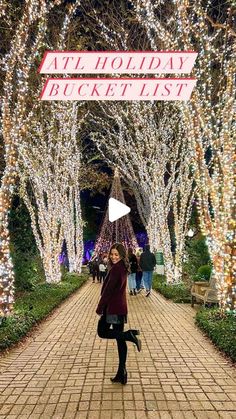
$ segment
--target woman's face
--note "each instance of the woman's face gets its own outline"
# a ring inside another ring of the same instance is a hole
[[[110,258],[113,264],[114,264],[120,261],[121,259],[121,258],[119,254],[118,250],[114,249],[112,249],[110,254]]]

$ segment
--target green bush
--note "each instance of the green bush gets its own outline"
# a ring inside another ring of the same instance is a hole
[[[36,284],[45,281],[45,277],[41,258],[39,254],[31,226],[30,216],[28,211],[22,200],[19,196],[14,196],[12,208],[9,215],[9,226],[11,241],[10,249],[15,273],[15,283],[16,291],[31,291]]]
[[[14,252],[14,249],[12,252],[12,258],[14,267],[15,277],[15,283],[16,291],[29,291],[33,289],[36,284],[40,283],[45,282],[45,276],[42,261],[40,255],[37,253],[33,253],[27,252],[23,253],[20,251]]]
[[[196,280],[198,271],[201,266],[210,265],[211,262],[204,236],[200,235],[194,238],[189,238],[186,243],[186,251],[187,261],[183,265],[183,270],[188,276],[192,280]]]
[[[231,313],[227,314],[223,314],[217,309],[202,309],[197,312],[196,317],[196,322],[199,327],[206,333],[215,345],[227,355],[235,362],[236,360],[236,315]]]
[[[9,227],[10,233],[11,243],[14,247],[14,252],[29,253],[33,254],[37,253],[37,247],[36,243],[31,226],[31,222],[29,213],[22,199],[16,194],[13,199],[12,208],[9,214]]]
[[[200,281],[204,280],[209,281],[211,275],[212,267],[209,265],[203,265],[198,269],[197,274],[194,278],[195,281],[195,278]]]
[[[17,342],[24,336],[26,335],[33,326],[44,318],[56,307],[71,294],[81,286],[87,279],[89,275],[79,275],[67,273],[61,282],[57,284],[47,284],[47,283],[35,285],[35,288],[31,291],[26,292],[16,300],[14,307],[14,314],[11,316],[6,318],[0,327],[0,351],[5,349]]]
[[[153,281],[153,289],[154,289],[162,294],[165,298],[170,299],[177,303],[189,303],[191,299],[190,291],[188,287],[183,283],[177,284],[167,284],[166,281],[165,277],[161,275],[154,274]]]

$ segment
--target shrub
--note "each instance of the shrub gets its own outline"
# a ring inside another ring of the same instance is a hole
[[[15,277],[15,283],[16,291],[28,291],[32,290],[35,285],[41,282],[45,282],[45,277],[41,258],[39,254],[33,254],[29,252],[23,253],[20,251],[14,252],[13,250],[12,254],[12,258],[14,267]]]
[[[166,281],[165,277],[161,275],[154,274],[153,283],[153,289],[154,289],[161,293],[165,298],[170,299],[177,303],[189,303],[191,299],[190,292],[189,288],[183,283],[177,284],[167,284]]]
[[[204,265],[202,266],[198,269],[196,277],[199,279],[197,280],[204,280],[209,281],[211,274],[212,269],[210,265]]]
[[[202,309],[197,312],[196,317],[196,322],[199,327],[206,333],[215,345],[227,355],[235,362],[236,360],[236,318],[235,314],[231,313],[227,314],[223,314],[217,309]]]
[[[184,271],[192,280],[196,280],[196,276],[199,268],[204,265],[209,265],[210,267],[210,257],[209,255],[207,246],[205,242],[205,237],[201,235],[198,236],[187,240],[186,247],[186,251],[187,261],[183,264]]]
[[[56,307],[64,300],[84,283],[87,279],[89,275],[79,275],[67,273],[65,278],[59,284],[47,284],[47,283],[35,285],[35,287],[32,291],[26,292],[16,300],[14,308],[14,314],[11,316],[6,318],[0,327],[0,351],[5,349],[15,343],[19,341],[22,337],[26,335],[33,326],[44,318]]]
[[[36,243],[31,226],[31,222],[29,213],[22,199],[16,194],[13,199],[12,208],[9,215],[9,226],[11,241],[11,243],[14,247],[14,251],[23,253],[27,252],[33,254],[37,253],[37,247]]]
[[[42,262],[37,247],[31,226],[30,216],[28,211],[21,198],[16,195],[13,199],[13,204],[9,216],[9,226],[11,241],[10,249],[14,267],[15,277],[15,283],[16,291],[28,291],[32,290],[34,286],[40,282],[45,282],[45,277]]]

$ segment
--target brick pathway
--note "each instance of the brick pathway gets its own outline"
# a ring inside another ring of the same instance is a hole
[[[49,317],[21,347],[12,350],[5,356],[0,359],[0,418],[41,419],[55,418],[82,419],[113,419],[123,418],[134,419],[149,418],[198,419],[236,418],[236,381],[235,370],[202,334],[196,327],[193,320],[195,311],[188,305],[181,305],[166,301],[154,292],[148,299],[142,293],[135,297],[129,297],[129,320],[131,328],[141,328],[142,352],[138,353],[134,346],[129,343],[128,362],[128,382],[126,386],[111,383],[109,378],[115,374],[117,365],[116,342],[99,339],[96,335],[96,326],[98,318],[94,312],[100,294],[100,284],[92,284],[90,279],[84,286]]]

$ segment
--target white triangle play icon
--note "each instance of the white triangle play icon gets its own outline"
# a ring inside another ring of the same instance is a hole
[[[109,215],[109,221],[112,222],[113,222],[129,213],[131,209],[127,206],[121,202],[113,198],[110,198],[109,201],[108,211]]]

